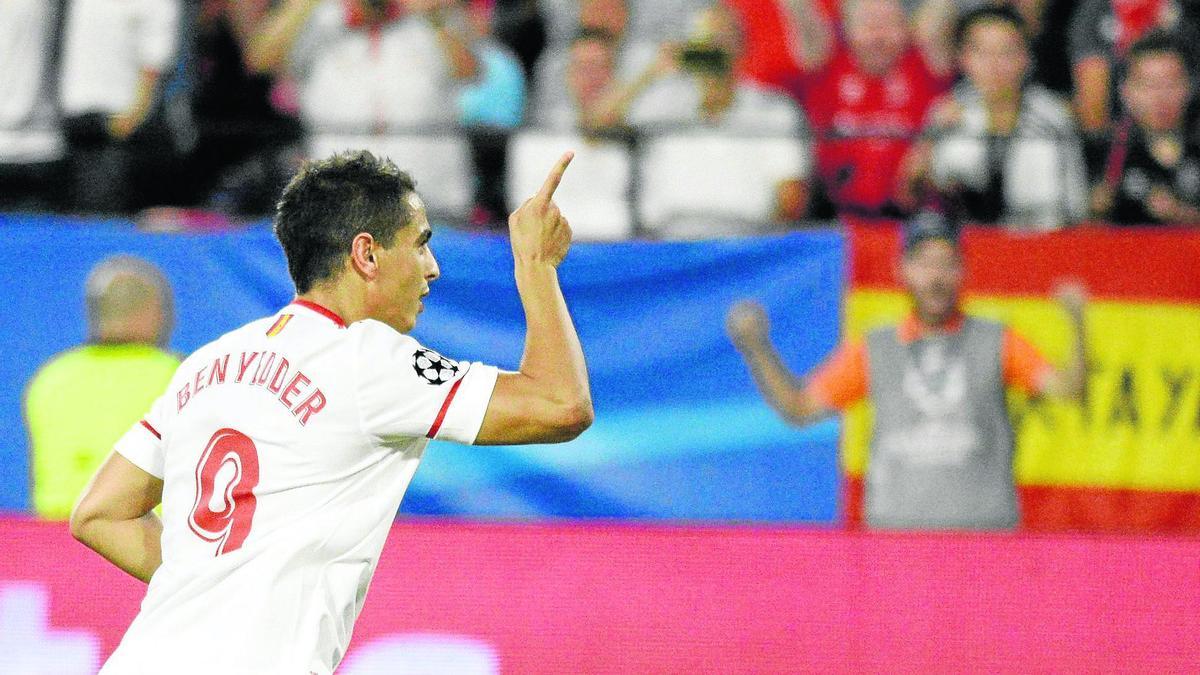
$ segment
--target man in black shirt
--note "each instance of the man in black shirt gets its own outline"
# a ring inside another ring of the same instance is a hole
[[[1120,90],[1126,117],[1113,135],[1100,183],[1093,191],[1092,205],[1095,215],[1121,225],[1147,225],[1200,224],[1200,129],[1194,116],[1187,114],[1192,91],[1184,49],[1174,37],[1154,31],[1136,42],[1129,51],[1126,77]]]

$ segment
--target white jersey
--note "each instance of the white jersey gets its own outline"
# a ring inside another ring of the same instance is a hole
[[[115,451],[164,482],[162,564],[152,578],[139,614],[101,673],[329,674],[342,658],[397,509],[430,437],[474,443],[499,373],[495,367],[450,361],[382,323],[367,319],[347,326],[335,314],[309,302],[296,301],[273,316],[250,323],[203,347],[186,359],[147,416],[118,442]]]

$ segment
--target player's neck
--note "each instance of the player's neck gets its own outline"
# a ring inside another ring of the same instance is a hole
[[[315,287],[305,293],[297,295],[297,299],[303,300],[321,306],[337,315],[348,325],[367,317],[361,297],[343,286]]]

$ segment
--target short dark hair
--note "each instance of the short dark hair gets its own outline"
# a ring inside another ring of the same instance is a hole
[[[961,51],[965,44],[968,32],[976,25],[988,21],[1000,21],[1010,24],[1020,35],[1028,47],[1030,40],[1027,21],[1014,9],[1006,5],[987,5],[965,13],[956,22],[953,37],[954,46],[956,51]]]
[[[1178,57],[1186,70],[1190,73],[1192,66],[1188,51],[1177,35],[1162,29],[1155,29],[1150,31],[1131,45],[1127,53],[1125,62],[1127,74],[1131,69],[1132,65],[1136,60],[1147,56],[1169,54]]]
[[[370,233],[382,246],[391,246],[399,230],[411,221],[413,214],[407,198],[416,189],[413,179],[387,158],[378,158],[369,152],[361,150],[340,153],[325,159],[307,162],[288,183],[276,208],[274,231],[285,252],[289,271],[299,293],[306,293],[315,284],[333,276],[350,248],[351,241],[360,232]]]

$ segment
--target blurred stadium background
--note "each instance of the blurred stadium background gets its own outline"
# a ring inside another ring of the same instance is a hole
[[[437,222],[433,246],[443,270],[414,336],[449,356],[516,367],[524,337],[500,207],[524,195],[559,149],[574,145],[580,154],[562,184],[560,204],[581,235],[561,274],[588,359],[598,420],[582,437],[566,446],[482,449],[433,442],[403,504],[341,673],[714,672],[1196,672],[1200,667],[1200,280],[1200,231],[1184,226],[1132,230],[1100,221],[1074,227],[971,226],[966,233],[968,309],[1015,326],[1058,363],[1070,348],[1068,323],[1047,297],[1059,278],[1078,278],[1090,288],[1090,394],[1083,405],[1012,400],[1023,522],[1016,533],[877,533],[860,526],[870,411],[864,406],[805,429],[789,427],[764,404],[723,329],[724,312],[736,299],[755,297],[768,309],[785,362],[800,374],[820,363],[840,341],[903,316],[907,306],[892,269],[900,244],[896,221],[812,205],[792,219],[778,220],[779,182],[812,171],[812,130],[649,126],[599,138],[535,121],[552,77],[564,78],[566,46],[591,3],[540,2],[547,45],[522,119],[477,123],[492,108],[457,102],[449,122],[385,130],[319,126],[293,109],[251,157],[212,159],[222,170],[197,178],[193,152],[234,127],[181,124],[170,102],[190,101],[205,62],[199,47],[183,38],[159,91],[155,124],[177,144],[140,193],[110,211],[81,208],[70,194],[72,151],[47,162],[0,161],[0,259],[6,302],[0,327],[0,514],[0,673],[92,673],[112,650],[137,610],[143,588],[71,539],[64,524],[35,517],[22,394],[41,364],[87,339],[82,288],[91,266],[115,253],[131,253],[160,265],[175,291],[176,324],[169,347],[181,354],[289,302],[294,292],[266,214],[279,179],[300,156],[365,145],[411,168]],[[784,43],[790,20],[781,3],[731,0],[748,40],[737,71],[747,80],[782,83],[797,68]],[[654,54],[661,39],[689,39],[689,15],[709,2],[630,3],[628,54]],[[63,47],[55,40],[29,45],[9,27],[0,44],[0,72],[48,68]],[[184,38],[224,3],[180,2],[180,33]],[[539,2],[460,3],[491,11],[493,36],[506,7],[538,7]],[[70,3],[52,3],[45,35],[62,34]],[[1045,22],[1064,28],[1075,3],[1050,1]],[[36,5],[0,0],[10,19]],[[176,152],[187,128],[199,134],[192,150]],[[628,56],[623,76],[635,75],[647,58]],[[45,64],[21,60],[54,43]],[[481,178],[500,161],[505,183]],[[0,130],[0,142],[28,129],[13,124]],[[1070,65],[1062,65],[1065,95],[1072,95]],[[172,188],[203,177],[204,191]],[[262,13],[288,4],[260,2]]]

